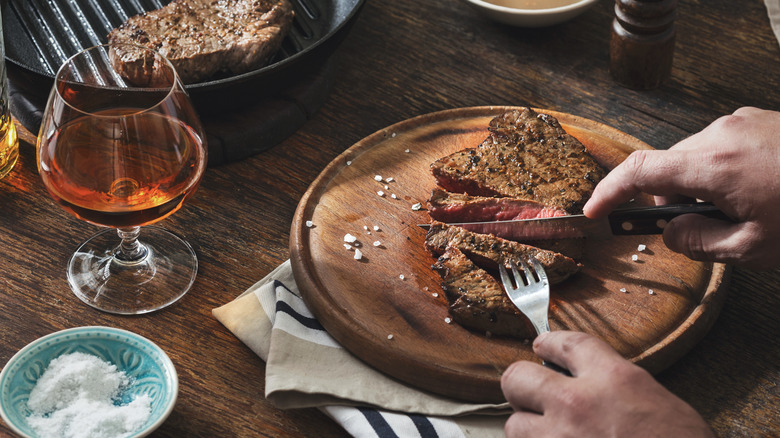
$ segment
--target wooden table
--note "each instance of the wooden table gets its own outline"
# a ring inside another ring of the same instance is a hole
[[[209,169],[193,201],[162,225],[183,234],[197,251],[201,265],[195,286],[176,306],[150,315],[124,318],[95,311],[72,296],[65,278],[65,264],[72,251],[96,229],[67,215],[48,196],[37,175],[33,136],[23,132],[20,162],[0,184],[0,361],[3,365],[14,353],[32,340],[57,330],[84,325],[108,325],[130,330],[152,339],[168,352],[179,371],[180,393],[176,408],[155,436],[178,437],[251,436],[334,437],[347,435],[341,428],[315,409],[280,411],[264,399],[264,363],[211,316],[211,310],[233,299],[287,258],[290,223],[299,199],[321,170],[342,151],[365,136],[401,120],[439,110],[482,105],[526,105],[575,114],[615,127],[657,148],[665,148],[699,130],[719,116],[746,105],[780,110],[780,47],[771,30],[762,0],[743,1],[735,13],[731,0],[681,1],[678,8],[676,49],[671,79],[655,90],[639,92],[619,87],[609,76],[608,42],[614,4],[605,0],[575,20],[556,27],[534,30],[511,28],[486,20],[461,1],[374,0],[367,2],[347,39],[336,52],[338,72],[327,102],[300,130],[277,146],[246,160]],[[757,272],[738,268],[733,271],[732,285],[723,310],[711,331],[692,351],[657,377],[666,387],[693,405],[721,436],[777,436],[779,432],[780,323],[777,317],[780,271]],[[9,433],[3,423],[0,434]]]

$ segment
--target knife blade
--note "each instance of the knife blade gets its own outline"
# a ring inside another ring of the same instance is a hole
[[[606,239],[620,235],[641,235],[662,234],[667,223],[675,217],[685,214],[694,213],[721,220],[733,221],[726,215],[711,203],[693,203],[691,204],[671,204],[656,206],[635,206],[616,209],[606,217],[597,219],[587,218],[584,214],[517,220],[447,223],[450,225],[459,226],[474,232],[493,235],[512,240],[535,240],[586,237],[597,239]],[[432,224],[418,224],[425,229],[429,229]]]

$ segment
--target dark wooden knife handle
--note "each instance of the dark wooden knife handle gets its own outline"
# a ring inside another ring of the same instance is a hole
[[[711,203],[695,203],[693,204],[674,204],[646,207],[628,207],[614,210],[608,217],[611,229],[614,235],[637,235],[662,234],[664,228],[669,221],[678,216],[691,213],[703,215],[707,217],[733,222],[732,220]]]

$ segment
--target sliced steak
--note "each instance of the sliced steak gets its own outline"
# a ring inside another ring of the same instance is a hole
[[[580,270],[581,265],[565,255],[551,251],[500,238],[492,235],[475,233],[460,227],[434,221],[426,236],[425,245],[428,250],[435,255],[440,256],[450,247],[456,247],[481,268],[496,272],[499,263],[506,264],[510,260],[527,260],[533,255],[544,267],[551,284],[560,283]]]
[[[545,205],[537,201],[517,198],[503,197],[491,197],[473,196],[465,194],[448,192],[436,187],[432,192],[427,204],[428,213],[432,219],[443,222],[462,222],[495,221],[552,217],[566,215],[566,211]]]
[[[153,49],[169,59],[184,83],[195,83],[209,78],[219,72],[238,74],[247,72],[265,65],[278,50],[291,25],[294,14],[292,4],[287,0],[175,0],[162,8],[132,17],[108,34],[109,43],[136,43]],[[153,80],[146,76],[150,68],[146,60],[136,52],[119,49],[112,53],[112,62],[124,77],[134,84],[145,84]]]
[[[471,261],[457,247],[448,247],[432,267],[442,278],[442,286],[449,304],[449,312],[455,322],[465,327],[493,334],[525,338],[533,337],[536,333],[530,322],[512,303],[497,280]]]
[[[580,212],[595,186],[606,173],[578,140],[564,131],[556,118],[546,114],[540,114],[528,108],[507,112],[492,119],[488,127],[490,134],[481,145],[451,154],[432,163],[431,170],[440,187],[452,192],[466,193],[473,196],[488,196],[511,197],[531,200],[572,213]]]

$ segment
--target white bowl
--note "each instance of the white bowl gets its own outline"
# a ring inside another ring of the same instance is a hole
[[[571,19],[581,14],[598,1],[596,0],[579,0],[567,5],[543,9],[522,9],[527,0],[494,0],[498,3],[506,5],[519,5],[516,7],[502,6],[482,0],[465,0],[487,17],[506,24],[522,27],[543,27],[558,24]],[[535,0],[540,3],[545,0]]]

